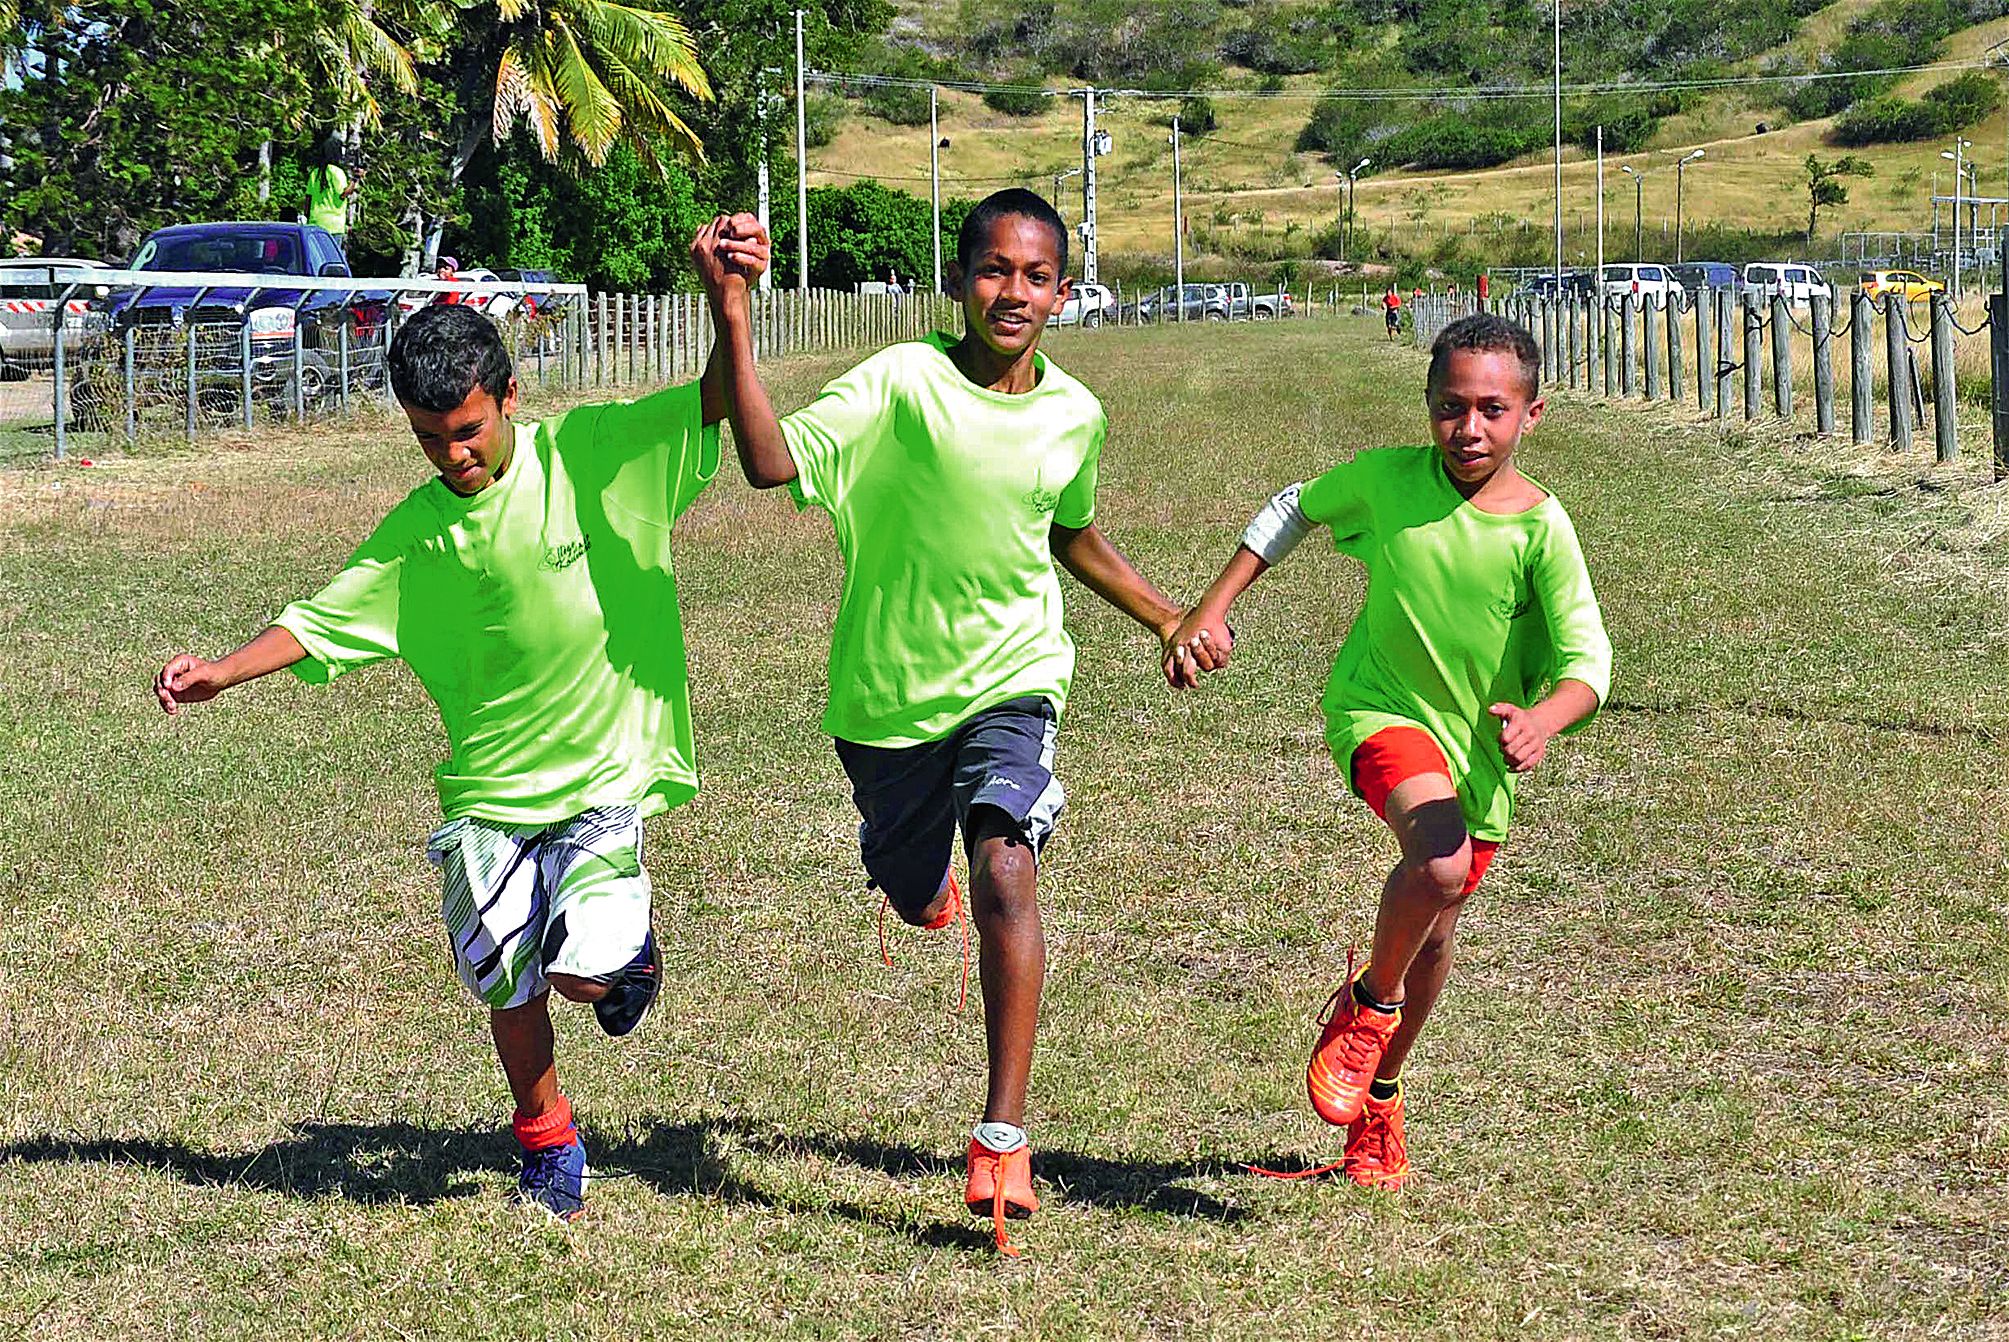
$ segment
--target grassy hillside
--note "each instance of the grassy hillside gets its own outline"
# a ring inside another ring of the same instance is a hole
[[[1790,124],[1763,87],[1715,93],[1660,124],[1648,151],[1606,158],[1607,254],[1630,256],[1635,191],[1621,164],[1648,174],[1641,204],[1645,232],[1672,234],[1675,212],[1674,160],[1698,147],[1707,154],[1686,173],[1685,224],[1783,232],[1805,228],[1807,205],[1801,166],[1808,153],[1842,153],[1827,141],[1833,117]],[[1184,142],[1184,177],[1191,260],[1195,233],[1223,235],[1242,251],[1283,255],[1335,220],[1340,203],[1332,166],[1319,155],[1295,152],[1294,144],[1329,74],[1288,78],[1286,97],[1217,97],[1217,133]],[[1503,167],[1462,173],[1389,171],[1360,179],[1356,205],[1367,228],[1389,231],[1405,250],[1427,251],[1448,233],[1484,233],[1527,220],[1545,227],[1552,218],[1553,168],[1545,151]],[[1080,164],[1081,103],[1059,97],[1042,117],[1016,118],[993,111],[972,95],[945,93],[941,99],[944,194],[980,195],[1010,178],[1051,194],[1054,174]],[[1167,125],[1174,103],[1120,98],[1105,105],[1100,121],[1115,138],[1114,154],[1101,160],[1101,223],[1105,254],[1169,254],[1172,249],[1172,177]],[[1935,172],[1942,190],[1951,190],[1951,168],[1937,157],[1944,144],[1932,141],[1857,150],[1874,165],[1874,177],[1849,182],[1850,202],[1821,212],[1822,236],[1855,230],[1911,231],[1929,227]],[[868,174],[925,194],[929,167],[926,128],[896,127],[854,111],[830,146],[810,152],[811,182],[840,184]],[[1564,195],[1571,250],[1594,250],[1595,168],[1588,153],[1565,147]],[[1809,58],[1829,45],[1872,0],[1841,0],[1807,19],[1791,42],[1738,68],[1754,73],[1775,56]],[[2000,110],[1969,129],[1983,193],[2008,194],[2009,116]],[[1940,60],[1973,58],[2009,36],[2009,18],[1960,31],[1941,45]],[[911,3],[905,20],[916,30],[940,32],[953,23],[954,5]],[[1938,73],[1909,76],[1894,91],[1913,98],[1948,77]],[[1080,215],[1080,178],[1063,182],[1059,203],[1071,221]],[[1231,70],[1223,79],[1254,91],[1255,77]]]

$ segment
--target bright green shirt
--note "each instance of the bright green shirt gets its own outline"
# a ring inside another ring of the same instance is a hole
[[[340,237],[346,232],[346,197],[348,182],[345,171],[335,164],[310,170],[307,180],[308,222]]]
[[[939,332],[924,339],[892,345],[843,374],[781,425],[798,473],[792,488],[798,507],[819,506],[830,514],[846,570],[828,663],[829,699],[823,726],[832,737],[867,745],[907,746],[945,737],[976,712],[1020,696],[1042,696],[1063,709],[1076,655],[1063,626],[1061,592],[1051,553],[1050,526],[1085,528],[1091,521],[1106,418],[1094,394],[1038,353],[1036,386],[1023,395],[998,392],[970,383],[947,354],[955,339]]]
[[[459,496],[437,478],[418,488],[389,513],[327,587],[277,616],[309,655],[294,671],[312,684],[385,658],[403,658],[439,708],[451,751],[435,775],[443,813],[505,823],[546,824],[604,805],[630,805],[653,814],[690,798],[697,787],[685,654],[671,553],[671,525],[716,474],[719,450],[718,429],[702,425],[699,384],[693,383],[631,402],[583,406],[539,424],[517,424],[514,454],[502,477],[472,497]]]
[[[1563,677],[1582,681],[1604,701],[1611,677],[1611,648],[1574,527],[1553,495],[1522,514],[1491,514],[1471,505],[1453,486],[1434,447],[1400,447],[1363,452],[1304,486],[1297,502],[1308,520],[1331,527],[1336,549],[1361,561],[1368,570],[1368,596],[1341,649],[1324,694],[1328,744],[1344,771],[1359,745],[1386,726],[1415,725],[1432,735],[1447,757],[1473,837],[1500,842],[1507,836],[1516,783],[1499,746],[1500,722],[1487,711],[1497,701],[1529,707]]]

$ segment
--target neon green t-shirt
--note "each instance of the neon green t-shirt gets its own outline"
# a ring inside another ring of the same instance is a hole
[[[294,671],[311,684],[386,658],[403,658],[439,708],[451,751],[435,776],[443,813],[506,823],[546,825],[603,805],[631,805],[650,815],[686,801],[698,788],[685,657],[670,543],[671,525],[715,475],[719,458],[718,429],[702,425],[700,389],[694,382],[631,402],[583,406],[542,423],[517,425],[513,458],[501,478],[470,498],[457,495],[437,478],[416,489],[386,516],[327,588],[284,609],[274,623],[292,632],[309,655]]]
[[[828,384],[814,401],[781,422],[798,474],[791,487],[799,507],[822,506],[832,518],[845,572],[828,665],[830,698],[822,725],[831,736],[864,745],[907,746],[945,737],[976,712],[1020,696],[1042,696],[1063,709],[1076,656],[1063,624],[1060,584],[1051,558],[1050,526],[1081,528],[1091,523],[1106,418],[1094,395],[1042,355],[1036,354],[1037,383],[1031,392],[1007,395],[970,383],[948,355],[955,338],[939,332],[882,350]]]
[[[1308,520],[1331,527],[1336,548],[1368,568],[1368,594],[1339,654],[1323,696],[1328,745],[1344,771],[1360,743],[1389,726],[1419,726],[1433,737],[1447,756],[1469,831],[1478,839],[1504,840],[1511,818],[1517,777],[1508,770],[1499,743],[1499,721],[1486,710],[1497,701],[1529,707],[1564,677],[1588,684],[1602,704],[1609,690],[1612,650],[1574,528],[1554,495],[1519,515],[1491,514],[1473,506],[1455,490],[1433,446],[1366,450],[1302,487],[1298,503]]]
[[[348,188],[348,179],[342,167],[330,164],[310,171],[307,178],[308,222],[340,237],[345,233],[347,223],[345,194]]]

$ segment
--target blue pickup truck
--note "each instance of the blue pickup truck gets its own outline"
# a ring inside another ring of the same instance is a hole
[[[306,290],[285,285],[289,277],[350,278],[350,269],[339,245],[325,230],[311,225],[263,221],[239,221],[170,226],[148,235],[127,266],[129,270],[227,273],[246,277],[243,286],[121,288],[98,302],[90,322],[95,332],[123,342],[129,329],[148,346],[187,335],[196,341],[198,399],[210,417],[227,417],[241,407],[247,333],[252,396],[287,414],[297,399],[310,411],[333,392],[343,329],[347,330],[352,382],[380,384],[390,290],[360,286],[354,291]],[[160,369],[162,386],[134,389],[144,402],[182,394],[173,369]],[[80,408],[119,399],[119,388],[105,387],[101,396],[79,396]],[[142,357],[140,363],[153,368],[157,361]],[[301,352],[295,356],[296,326]]]

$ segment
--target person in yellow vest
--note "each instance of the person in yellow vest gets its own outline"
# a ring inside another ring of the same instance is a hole
[[[307,177],[308,222],[329,232],[346,253],[346,235],[348,224],[348,206],[360,179],[353,183],[343,167],[343,147],[332,137],[322,145],[318,164]]]

